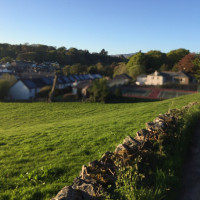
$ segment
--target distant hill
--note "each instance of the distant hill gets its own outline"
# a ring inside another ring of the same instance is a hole
[[[112,55],[110,56],[118,57],[122,55],[126,58],[128,58],[136,53],[129,53],[127,54],[120,54]]]

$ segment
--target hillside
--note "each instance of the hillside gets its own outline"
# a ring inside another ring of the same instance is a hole
[[[119,144],[125,136],[130,135],[134,136],[135,132],[144,127],[145,122],[150,121],[160,113],[163,113],[172,108],[179,108],[188,103],[194,101],[199,101],[200,94],[194,94],[158,102],[127,104],[100,104],[78,103],[54,103],[50,104],[44,103],[0,103],[1,126],[0,131],[0,199],[9,199],[13,198],[20,199],[48,199],[52,197],[64,186],[71,183],[73,179],[77,176],[83,164],[87,164],[89,161],[100,158],[103,153],[107,151],[113,151],[117,144]]]

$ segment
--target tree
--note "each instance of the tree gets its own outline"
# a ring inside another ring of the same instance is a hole
[[[117,74],[118,75],[125,73],[128,73],[127,67],[125,62],[122,62],[118,63],[114,69],[114,72],[113,76],[114,78]]]
[[[0,80],[0,100],[3,100],[6,96],[8,93],[10,86],[9,82],[5,80]]]
[[[81,73],[81,65],[82,64],[78,63],[73,65],[70,67],[70,74],[77,74]]]
[[[146,69],[144,65],[134,65],[128,68],[128,70],[129,73],[128,73],[132,78],[133,76],[134,81],[135,80],[137,79],[137,75],[138,76],[141,74],[146,74]]]
[[[167,53],[167,63],[170,67],[171,69],[174,65],[174,64],[178,63],[183,57],[190,53],[189,50],[188,50],[181,48],[179,49],[173,50]]]
[[[107,50],[106,52],[105,49],[102,49],[99,54],[102,55],[107,56],[108,54]]]
[[[134,65],[144,65],[145,66],[146,65],[146,61],[145,54],[141,52],[139,52],[130,57],[129,62],[128,60],[127,66],[128,68],[133,66]]]
[[[93,102],[106,102],[107,99],[109,95],[109,88],[108,88],[106,79],[97,79],[92,82],[92,85],[90,89],[89,87],[90,96],[90,100]]]
[[[91,74],[95,74],[98,73],[97,66],[96,65],[92,65],[87,68],[87,73]]]
[[[57,51],[62,52],[66,52],[67,51],[66,47],[62,46],[63,47],[59,47],[57,50]]]
[[[132,55],[128,63],[127,64],[127,68],[128,74],[132,77],[133,77],[134,80],[136,80],[137,76],[141,74],[146,73],[146,68],[145,66],[146,62],[146,58],[144,53],[140,52],[136,53],[138,54],[134,54],[133,57]]]
[[[195,54],[193,53],[189,53],[191,54],[188,54],[181,59],[178,63],[178,67],[180,71],[181,70],[187,72],[194,72],[195,66],[195,64],[193,62],[195,58]]]
[[[8,62],[12,62],[12,58],[8,56],[7,57],[3,57],[0,61],[5,63]]]
[[[173,72],[178,72],[179,71],[178,64],[177,62],[176,65],[175,63],[172,69]]]
[[[145,54],[146,58],[147,62],[146,60],[146,65],[148,73],[150,73],[154,72],[154,71],[159,69],[165,62],[166,64],[167,59],[166,54],[161,52],[162,51],[158,51],[154,50],[152,51],[150,51]]]
[[[164,63],[164,64],[161,65],[160,70],[161,71],[166,71],[170,70],[169,65],[168,65]]]
[[[70,65],[66,65],[66,66],[62,68],[62,70],[63,74],[67,76],[68,75],[70,75],[70,70],[71,66]]]
[[[12,86],[17,80],[14,75],[11,75],[7,73],[4,73],[1,77],[1,79],[9,83],[9,86]]]
[[[54,96],[56,88],[57,81],[58,77],[56,73],[55,72],[53,83],[51,90],[49,94],[48,102],[50,103],[54,101]]]
[[[194,71],[194,75],[198,81],[199,79],[200,81],[200,54],[196,54],[196,56],[194,60],[193,61],[194,66],[195,65],[194,69],[195,73]]]

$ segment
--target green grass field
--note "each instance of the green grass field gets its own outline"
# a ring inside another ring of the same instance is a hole
[[[174,99],[156,102],[117,104],[64,103],[0,103],[0,116],[1,121],[0,132],[0,199],[30,199],[34,200],[41,199],[48,199],[52,197],[64,186],[72,183],[73,179],[79,174],[82,165],[87,163],[92,160],[99,159],[104,152],[109,151],[113,151],[117,145],[128,135],[134,136],[137,131],[145,126],[145,122],[151,121],[160,113],[164,113],[170,109],[175,108],[179,108],[189,103],[200,99],[200,94],[193,94],[180,97]]]

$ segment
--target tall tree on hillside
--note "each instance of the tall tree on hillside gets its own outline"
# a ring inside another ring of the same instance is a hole
[[[145,68],[146,62],[146,58],[144,53],[140,52],[136,53],[138,54],[135,54],[130,58],[128,63],[127,64],[127,70],[129,75],[135,79],[136,79],[137,76],[143,73],[146,73],[146,66]]]
[[[90,96],[90,100],[93,102],[106,102],[107,99],[109,95],[109,88],[108,88],[106,79],[97,79],[92,82],[92,86],[89,88]]]
[[[169,71],[170,70],[169,65],[168,65],[164,63],[165,64],[162,64],[159,70],[162,71]]]
[[[134,65],[128,68],[128,73],[132,78],[133,76],[133,80],[136,80],[138,78],[136,77],[142,74],[146,74],[146,67],[143,65]]]
[[[134,65],[144,65],[145,67],[146,63],[146,59],[145,54],[140,51],[140,52],[137,53],[130,57],[130,58],[127,64],[127,67],[130,67]]]
[[[190,53],[189,50],[188,50],[181,48],[179,49],[173,50],[167,53],[167,63],[170,67],[172,69],[174,65],[180,61],[183,57]]]
[[[125,73],[127,74],[128,72],[127,67],[125,62],[121,62],[119,63],[115,66],[114,71],[113,77],[116,77],[114,76],[119,75]]]
[[[8,93],[9,91],[10,85],[8,81],[4,80],[0,80],[0,100],[4,100],[4,99]]]
[[[194,72],[194,68],[195,66],[193,62],[195,58],[195,54],[193,53],[189,53],[191,54],[188,54],[184,57],[178,62],[178,66],[179,70],[181,70],[187,72]]]
[[[162,51],[153,50],[148,52],[145,55],[147,60],[146,63],[147,73],[151,73],[154,72],[154,71],[159,69],[165,62],[166,64],[167,58],[166,54],[161,52]]]

